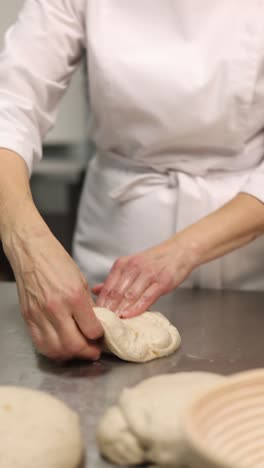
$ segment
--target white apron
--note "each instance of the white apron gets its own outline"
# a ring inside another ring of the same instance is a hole
[[[257,168],[262,172],[264,106],[261,115],[253,110],[256,83],[264,52],[264,14],[263,3],[233,1],[223,2],[199,1],[198,5],[193,1],[170,1],[156,2],[144,0],[132,2],[128,0],[117,6],[117,1],[91,3],[88,31],[88,52],[91,101],[93,116],[91,131],[98,148],[97,154],[89,166],[82,196],[74,244],[74,256],[91,284],[104,280],[116,258],[141,251],[163,241],[190,224],[195,222],[221,206],[241,191],[250,192],[249,185],[255,187],[254,176]],[[264,239],[260,238],[250,245],[196,269],[182,285],[188,287],[223,288],[255,290],[264,289]],[[109,22],[115,25],[116,34],[107,34]],[[99,21],[95,21],[95,10]]]
[[[90,134],[97,148],[97,155],[90,165],[84,187],[74,242],[74,256],[92,285],[104,279],[117,256],[135,253],[158,243],[221,206],[241,191],[249,193],[264,202],[264,0],[37,0],[26,0],[17,22],[7,33],[4,50],[0,55],[0,146],[16,151],[25,161],[30,172],[35,161],[41,158],[41,142],[55,121],[58,104],[86,48],[87,56],[91,119]],[[264,289],[264,241],[260,238],[249,246],[199,268],[185,281],[185,286],[251,289]]]

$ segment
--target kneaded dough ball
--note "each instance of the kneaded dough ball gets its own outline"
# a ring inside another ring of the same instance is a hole
[[[83,447],[79,420],[78,416],[62,402],[45,393],[17,387],[0,387],[0,468],[75,468],[79,467],[82,459]]]
[[[106,351],[110,352],[122,359],[127,361],[144,362],[165,356],[170,354],[177,350],[181,343],[181,339],[178,331],[163,315],[158,312],[146,312],[139,316],[129,319],[121,319],[113,312],[105,308],[94,307],[94,310],[97,317],[100,321],[104,330],[104,338]]]
[[[166,374],[147,379],[135,387],[123,390],[116,406],[110,407],[99,424],[97,432],[97,443],[102,454],[116,464],[138,464],[148,462],[169,466],[183,466],[186,450],[185,440],[183,432],[183,414],[186,408],[199,393],[208,389],[225,378],[215,374],[199,372],[188,373]]]

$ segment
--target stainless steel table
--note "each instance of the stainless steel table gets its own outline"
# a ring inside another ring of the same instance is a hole
[[[98,420],[108,406],[114,402],[123,387],[132,385],[147,377],[162,373],[171,373],[181,371],[202,370],[227,374],[253,368],[264,367],[264,344],[263,340],[264,320],[264,293],[197,291],[180,290],[170,297],[164,298],[154,307],[165,313],[168,318],[178,327],[182,337],[182,348],[172,356],[144,364],[134,364],[123,362],[113,357],[105,357],[98,363],[75,363],[59,366],[39,356],[35,353],[20,314],[15,285],[2,283],[0,287],[0,384],[26,386],[48,392],[63,400],[80,413],[87,447],[87,454],[85,468],[104,468],[112,466],[100,458],[95,445],[94,434]]]

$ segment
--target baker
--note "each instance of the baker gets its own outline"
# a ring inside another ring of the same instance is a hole
[[[218,2],[207,0],[121,0],[55,0],[26,0],[16,24],[8,31],[0,58],[0,230],[2,243],[15,274],[22,311],[33,339],[40,352],[52,358],[67,359],[73,357],[96,360],[101,352],[99,339],[104,331],[93,313],[89,284],[98,297],[97,306],[110,308],[124,317],[140,314],[162,295],[179,286],[260,290],[264,289],[264,241],[261,235],[264,230],[264,2],[258,1],[225,0]],[[34,162],[40,159],[43,139],[55,122],[58,104],[84,54],[88,65],[88,86],[90,98],[90,136],[96,147],[96,154],[89,165],[81,199],[74,241],[74,261],[65,251],[49,230],[36,208],[30,193],[29,178]]]

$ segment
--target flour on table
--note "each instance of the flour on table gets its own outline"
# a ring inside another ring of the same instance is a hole
[[[143,362],[169,355],[180,347],[181,339],[178,331],[160,312],[146,312],[136,317],[129,319],[121,319],[114,313],[105,308],[94,307],[94,310],[97,317],[100,321],[104,330],[104,339],[106,349],[120,358],[127,361]]]
[[[178,467],[184,463],[186,448],[183,430],[183,415],[186,408],[201,391],[205,391],[225,378],[215,374],[199,372],[167,374],[146,379],[136,386],[122,391],[116,405],[109,408],[103,417],[98,427],[97,434],[97,443],[102,454],[111,461],[119,465],[132,464],[138,464],[150,462],[155,464]]]
[[[83,446],[78,416],[62,402],[45,393],[17,387],[0,387],[0,462],[1,468],[78,468],[82,458]]]

